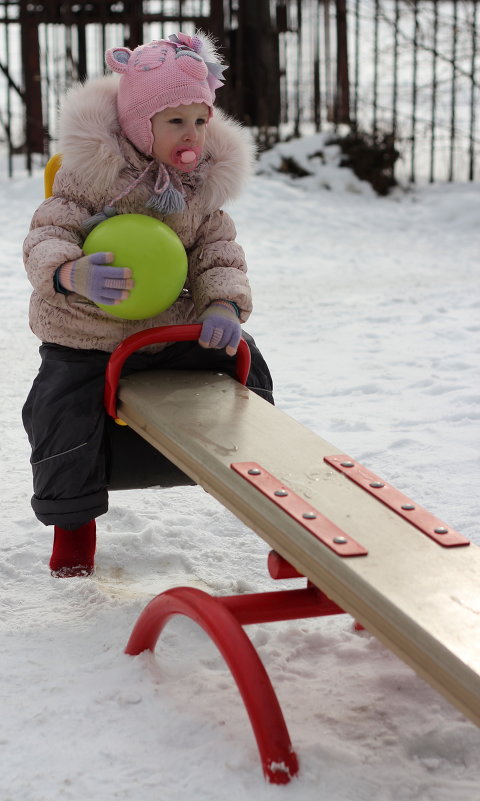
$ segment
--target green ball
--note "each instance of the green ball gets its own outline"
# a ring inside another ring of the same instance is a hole
[[[112,266],[130,268],[135,284],[127,299],[116,305],[96,304],[103,310],[113,316],[131,320],[144,319],[155,316],[170,307],[178,297],[185,283],[187,274],[188,262],[184,246],[175,232],[165,224],[158,220],[142,214],[124,214],[109,218],[96,226],[87,237],[82,248],[86,255],[98,252],[112,252],[115,258]]]

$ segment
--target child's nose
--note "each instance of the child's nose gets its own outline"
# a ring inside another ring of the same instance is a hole
[[[197,135],[197,130],[195,125],[190,125],[192,126],[188,126],[186,130],[184,135],[184,139],[187,141],[193,141],[196,139]]]

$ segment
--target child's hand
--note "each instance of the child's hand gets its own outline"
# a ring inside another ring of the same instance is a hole
[[[115,254],[106,252],[98,252],[64,264],[57,271],[57,277],[62,287],[68,291],[75,292],[88,298],[95,303],[101,303],[107,305],[115,305],[128,298],[130,291],[134,285],[131,270],[127,268],[112,267],[106,266],[113,262]]]
[[[216,301],[209,306],[202,314],[199,319],[203,324],[200,336],[198,342],[202,347],[209,348],[221,349],[225,348],[227,355],[231,356],[235,355],[241,338],[241,327],[236,313],[231,303],[227,301]]]

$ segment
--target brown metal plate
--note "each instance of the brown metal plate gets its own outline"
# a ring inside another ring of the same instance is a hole
[[[231,468],[267,497],[277,506],[283,509],[286,513],[325,545],[341,557],[366,556],[367,550],[302,498],[287,487],[278,479],[255,462],[239,462],[231,464]]]
[[[375,497],[393,511],[409,522],[437,543],[444,547],[453,547],[466,546],[470,544],[468,539],[407,497],[359,463],[347,455],[337,454],[324,457],[324,461],[345,475],[352,481]]]

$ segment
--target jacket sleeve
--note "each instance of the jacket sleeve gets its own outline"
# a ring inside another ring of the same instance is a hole
[[[89,211],[81,206],[62,197],[55,196],[43,201],[33,216],[29,232],[24,242],[23,249],[24,262],[29,280],[36,291],[45,299],[56,303],[65,302],[64,296],[55,291],[53,279],[55,270],[65,262],[79,258],[82,254],[82,244],[84,236],[80,230],[80,225],[89,215]]]
[[[240,309],[240,322],[246,322],[252,310],[251,289],[246,275],[247,269],[243,248],[235,241],[236,231],[232,218],[224,211],[218,210],[206,217],[197,233],[196,243],[189,253],[189,271],[190,287],[197,317],[215,300],[223,299],[233,301]]]

